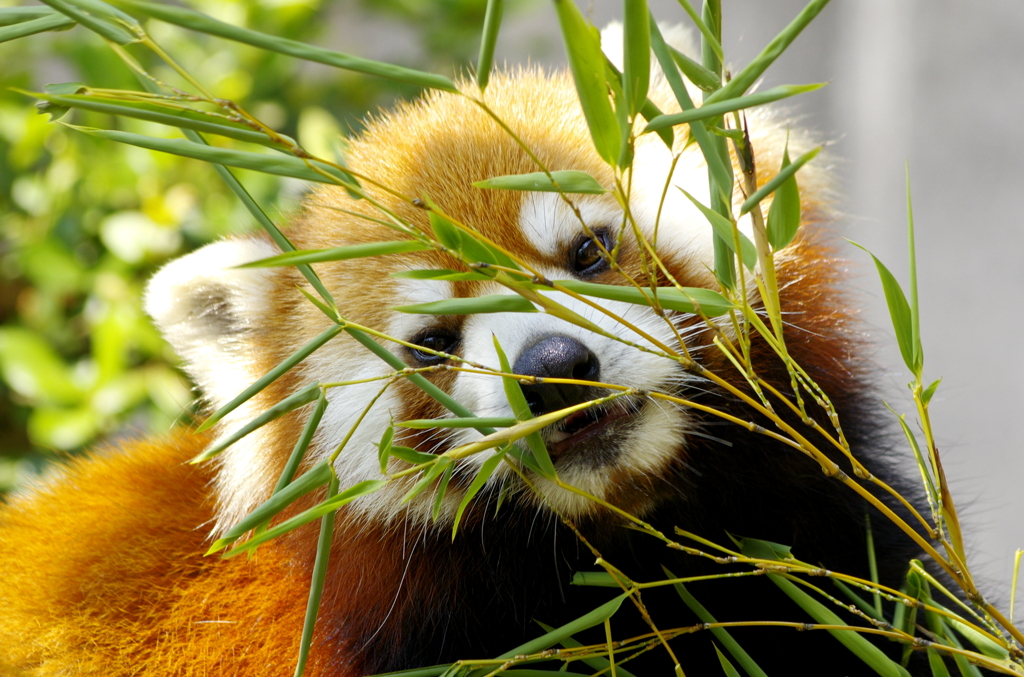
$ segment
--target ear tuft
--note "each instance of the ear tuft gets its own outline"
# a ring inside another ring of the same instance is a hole
[[[238,269],[239,265],[275,255],[280,252],[268,241],[250,237],[225,240],[208,245],[168,264],[151,279],[145,294],[145,309],[182,359],[186,370],[214,407],[218,407],[246,387],[254,379],[244,357],[249,332],[262,324],[276,271],[272,268]]]

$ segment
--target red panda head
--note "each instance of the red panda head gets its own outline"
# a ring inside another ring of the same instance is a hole
[[[426,200],[527,262],[550,280],[571,279],[608,284],[627,284],[599,252],[594,237],[611,250],[621,241],[616,266],[635,279],[645,280],[636,233],[624,228],[623,209],[610,194],[590,195],[479,189],[471,184],[491,177],[538,171],[525,146],[550,170],[583,170],[610,188],[614,173],[596,154],[570,76],[530,69],[495,76],[482,99],[507,130],[471,98],[482,95],[465,85],[466,96],[436,92],[369,121],[366,131],[350,143],[348,167],[376,183],[363,185],[373,199],[356,201],[336,186],[312,191],[286,233],[298,249],[317,249],[403,239],[387,222],[404,221],[430,232],[427,214],[414,200]],[[494,282],[398,279],[392,273],[420,269],[465,269],[456,259],[438,250],[317,264],[315,268],[346,319],[408,343],[457,355],[468,363],[499,369],[493,338],[497,337],[515,372],[531,376],[576,378],[674,394],[702,388],[701,379],[660,354],[660,345],[681,351],[680,341],[699,360],[715,334],[702,319],[679,312],[661,318],[651,308],[614,301],[593,300],[625,323],[576,298],[552,292],[557,301],[597,326],[593,332],[544,313],[498,313],[444,317],[396,312],[394,307],[460,297],[512,293]],[[265,236],[250,235],[217,242],[167,266],[151,281],[146,306],[185,363],[209,407],[216,409],[331,325],[328,319],[296,290],[306,282],[293,268],[238,269],[237,265],[279,253]],[[591,495],[640,514],[658,501],[657,481],[675,464],[686,463],[689,442],[702,428],[688,409],[636,395],[567,418],[543,433],[561,479]],[[672,151],[654,133],[639,137],[630,182],[629,210],[643,237],[654,243],[671,276],[682,286],[715,288],[711,226],[680,188],[709,204],[707,170],[700,151],[679,128]],[[220,455],[215,489],[219,505],[217,531],[224,530],[269,496],[304,420],[295,413],[242,439]],[[338,457],[336,467],[343,486],[380,476],[376,445],[390,422],[446,416],[445,409],[401,378],[374,405]],[[222,425],[229,432],[303,384],[368,380],[392,369],[344,334],[317,351],[284,378],[229,416]],[[306,462],[321,460],[335,450],[381,387],[379,380],[330,389],[329,405]],[[500,377],[440,370],[428,377],[479,416],[511,416]],[[510,469],[502,468],[490,482],[508,484],[522,505],[546,506],[569,516],[592,513],[598,504],[537,477],[530,478],[537,491],[529,491]],[[424,495],[406,505],[399,500],[411,485],[396,482],[352,505],[353,512],[385,523],[405,517],[429,523],[432,499]],[[765,115],[747,115],[762,180],[779,165],[788,132]],[[526,395],[535,413],[545,413],[608,393],[599,387],[526,385]],[[428,452],[441,452],[480,436],[475,430],[401,431],[396,442]],[[472,477],[487,453],[465,459],[448,489],[439,524],[449,524],[462,495],[460,480]],[[382,342],[412,368],[442,364],[443,360],[404,345]],[[815,202],[815,179],[801,174],[805,198]],[[799,254],[782,253],[779,266],[800,269]]]

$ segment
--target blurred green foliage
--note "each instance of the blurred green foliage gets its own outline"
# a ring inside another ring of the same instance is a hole
[[[105,436],[165,431],[177,421],[190,421],[193,392],[173,366],[177,361],[140,308],[144,281],[164,262],[223,235],[252,227],[249,215],[207,164],[99,140],[52,122],[33,108],[32,99],[9,88],[37,91],[49,83],[81,82],[90,86],[139,89],[133,75],[99,38],[78,26],[70,31],[37,35],[0,44],[0,493],[7,490],[57,457],[76,453]],[[332,157],[332,141],[356,130],[365,113],[397,97],[416,96],[416,88],[307,64],[242,45],[198,35],[166,24],[149,22],[148,32],[216,96],[231,99],[277,130],[294,137],[315,154]],[[392,29],[398,54],[415,54],[407,65],[448,75],[468,67],[475,54],[485,3],[481,0],[406,0],[322,2],[318,0],[191,0],[188,4],[219,19],[278,35],[358,54],[358,47],[331,42],[334,35],[360,29],[354,22],[370,20]],[[272,216],[285,216],[295,205],[303,186],[264,174],[238,172],[248,189]],[[158,136],[177,135],[162,126],[77,111],[65,119],[81,125],[128,130]],[[175,73],[142,60],[160,80],[178,84]],[[386,54],[374,58],[403,59]]]

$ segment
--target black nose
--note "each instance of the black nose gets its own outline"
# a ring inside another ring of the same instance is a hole
[[[563,335],[553,335],[544,338],[522,352],[513,365],[513,371],[518,374],[541,377],[574,379],[590,381],[599,381],[600,367],[597,357],[581,342]],[[577,404],[593,398],[593,388],[575,384],[536,383],[521,385],[532,413],[539,415]]]

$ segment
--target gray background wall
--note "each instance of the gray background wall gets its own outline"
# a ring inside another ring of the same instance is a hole
[[[827,141],[842,197],[840,233],[867,246],[906,281],[904,162],[909,159],[915,208],[926,376],[944,379],[932,406],[933,421],[945,467],[969,528],[971,563],[996,596],[1008,601],[1013,551],[1024,546],[1024,453],[1020,425],[1024,417],[1024,270],[1021,253],[1024,238],[1024,119],[1024,4],[1018,0],[951,2],[944,0],[837,0],[831,3],[768,74],[763,85],[831,81],[827,88],[803,97],[793,107],[805,124]],[[724,0],[724,47],[733,66],[742,66],[804,7],[804,0]],[[873,268],[858,250],[847,251],[864,294],[867,324],[878,348],[879,377],[887,400],[902,412],[912,412],[904,385],[911,379],[902,365]],[[565,62],[562,49],[540,41],[541,35],[557,41],[557,22],[550,4],[540,2],[530,14],[513,17],[502,35],[499,54],[514,63],[529,54],[548,63]],[[621,2],[609,0],[577,1],[598,27],[621,15]],[[649,0],[658,20],[687,21],[677,1]]]

